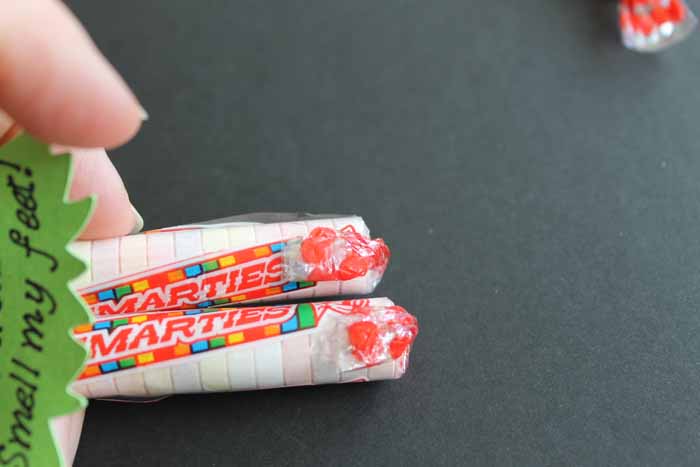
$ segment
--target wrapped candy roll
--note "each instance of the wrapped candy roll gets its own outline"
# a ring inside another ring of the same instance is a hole
[[[629,49],[641,52],[656,52],[672,45],[686,38],[696,26],[697,20],[691,11],[683,0],[619,0],[619,25],[624,45]]]
[[[237,303],[371,293],[381,278],[389,259],[389,250],[381,239],[371,240],[366,225],[360,217],[329,217],[308,216],[281,222],[234,222],[185,226],[106,240],[75,242],[72,246],[73,251],[88,263],[88,270],[74,284],[95,316],[102,316],[185,308],[223,306]]]
[[[88,346],[89,357],[82,373],[74,384],[75,391],[92,398],[121,397],[152,397],[172,394],[251,390],[281,387],[401,378],[406,369],[410,347],[418,331],[416,319],[386,298],[367,299],[246,308],[221,308],[150,313],[99,319],[94,323],[76,327],[73,335]]]

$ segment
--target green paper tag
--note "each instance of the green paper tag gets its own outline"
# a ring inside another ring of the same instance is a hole
[[[86,405],[85,399],[69,391],[68,387],[80,369],[87,353],[69,334],[71,328],[90,319],[86,309],[69,288],[68,283],[79,275],[85,268],[81,261],[69,254],[66,247],[83,228],[91,213],[92,199],[67,204],[66,198],[71,176],[71,159],[69,155],[52,156],[47,146],[24,134],[0,149],[0,465],[23,466],[63,466],[63,459],[53,439],[49,423],[51,418],[78,410]]]

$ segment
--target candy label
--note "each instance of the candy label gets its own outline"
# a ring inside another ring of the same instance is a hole
[[[324,310],[316,310],[312,304],[293,305],[236,309],[213,309],[151,313],[109,320],[102,320],[76,328],[74,332],[77,339],[86,343],[91,355],[79,380],[115,371],[145,366],[185,357],[210,350],[244,344],[316,327]]]
[[[283,252],[286,241],[255,246],[244,250],[223,252],[197,257],[87,288],[79,291],[95,316],[105,316],[167,310],[217,306],[267,297],[314,286],[315,282],[303,281],[288,282],[283,275]]]

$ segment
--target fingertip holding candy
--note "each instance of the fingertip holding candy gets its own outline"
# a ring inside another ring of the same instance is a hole
[[[624,45],[629,49],[641,52],[655,52],[668,47],[686,38],[696,25],[697,20],[683,0],[620,0],[619,5],[619,25]]]

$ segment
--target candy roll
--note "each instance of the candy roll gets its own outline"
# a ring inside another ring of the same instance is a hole
[[[277,222],[225,222],[177,227],[111,239],[76,243],[72,245],[73,252],[88,264],[87,271],[73,284],[96,317],[177,309],[228,306],[233,304],[287,300],[348,294],[356,295],[371,293],[381,279],[389,258],[389,250],[381,239],[371,239],[366,224],[357,216],[333,217],[306,216]]]
[[[240,391],[295,386],[394,379],[401,377],[406,370],[411,345],[418,331],[415,318],[386,298],[367,299],[244,308],[199,309],[149,313],[99,319],[74,329],[75,338],[86,345],[90,356],[73,389],[90,398],[127,397],[149,398],[172,394]]]
[[[697,19],[683,0],[619,0],[619,25],[623,43],[629,49],[641,52],[655,52],[668,47],[686,38],[693,30],[697,23]]]

